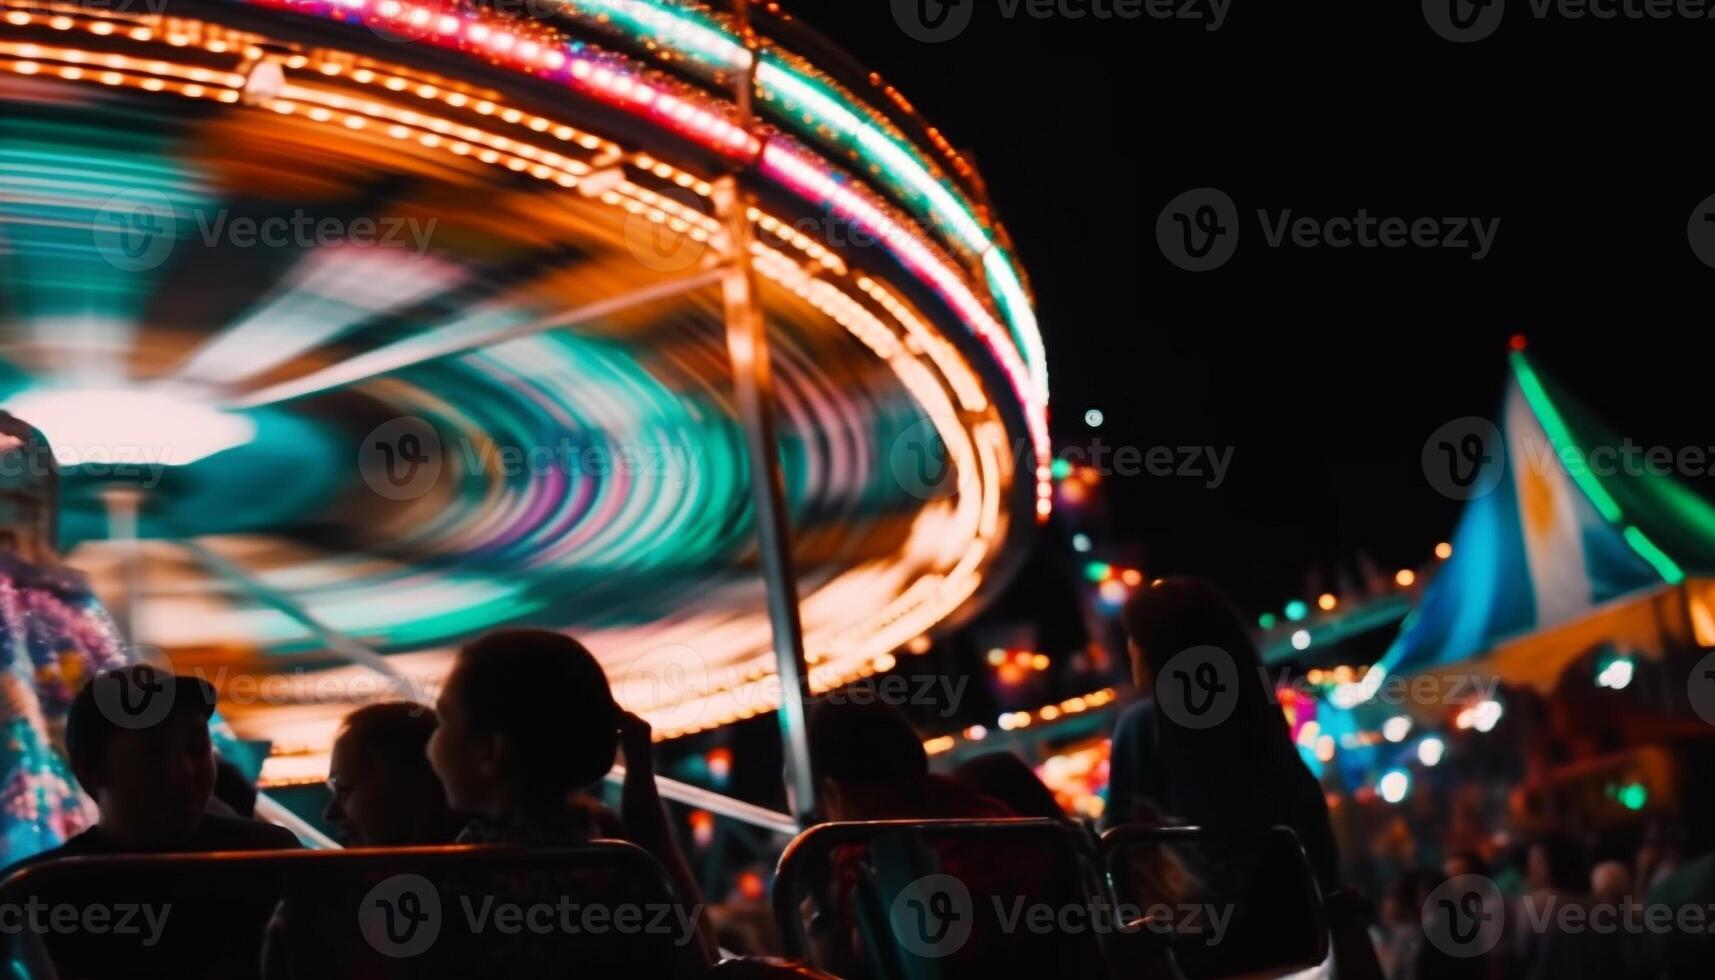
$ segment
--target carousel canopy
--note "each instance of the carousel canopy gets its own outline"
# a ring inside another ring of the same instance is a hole
[[[885,668],[918,637],[968,610],[1004,572],[1048,506],[1047,373],[1026,279],[970,165],[881,78],[854,69],[782,13],[757,11],[761,38],[748,39],[721,9],[661,0],[547,2],[529,16],[453,0],[188,0],[163,8],[0,0],[0,406],[48,432],[65,468],[64,543],[140,642],[215,682],[238,733],[277,744],[271,777],[320,778],[337,718],[363,700],[432,688],[462,640],[499,625],[575,630],[607,665],[619,695],[670,737],[771,710],[780,696],[757,557],[750,468],[734,398],[719,278],[731,240],[714,199],[730,177],[746,192],[758,302],[767,325],[811,686],[822,690]],[[733,86],[754,73],[754,118],[740,110]]]

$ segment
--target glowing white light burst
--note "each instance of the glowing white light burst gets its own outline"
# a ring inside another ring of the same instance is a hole
[[[3,408],[40,429],[48,438],[61,465],[132,463],[183,466],[250,442],[256,435],[255,421],[167,391],[146,389],[87,389],[63,387],[32,388],[6,401]]]

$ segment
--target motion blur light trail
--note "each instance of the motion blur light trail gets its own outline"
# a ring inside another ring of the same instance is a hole
[[[65,538],[104,596],[130,607],[139,640],[216,682],[238,733],[275,741],[269,779],[321,778],[334,724],[353,704],[390,694],[388,673],[432,689],[460,640],[503,623],[574,629],[607,664],[619,696],[669,738],[770,710],[777,702],[742,435],[736,419],[715,268],[724,232],[711,207],[712,181],[736,167],[755,196],[753,255],[770,332],[812,687],[821,690],[891,666],[906,644],[967,608],[1004,573],[1019,536],[1047,513],[1046,371],[1025,285],[1001,230],[971,194],[970,169],[887,88],[880,110],[770,39],[761,47],[758,111],[770,124],[746,132],[723,89],[750,56],[719,14],[684,4],[566,3],[562,14],[530,21],[471,6],[300,0],[176,2],[169,16],[0,0],[0,403],[46,430],[67,469]],[[141,491],[140,542],[111,541],[106,500],[115,485]],[[383,672],[329,650],[332,630],[385,654]],[[140,595],[126,592],[130,555],[140,559]]]
[[[104,448],[118,446],[135,447],[140,459],[172,466],[183,466],[250,442],[256,434],[256,423],[245,416],[227,413],[203,402],[175,397],[165,391],[38,387],[21,392],[7,402],[7,409],[17,416],[29,418],[45,432],[53,432],[56,456],[62,465],[98,464]]]

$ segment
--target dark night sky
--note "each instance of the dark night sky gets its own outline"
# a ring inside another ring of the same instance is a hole
[[[1195,480],[1140,477],[1110,480],[1118,533],[1141,544],[1150,573],[1193,571],[1215,576],[1248,608],[1271,606],[1301,589],[1307,569],[1368,550],[1384,568],[1418,563],[1449,530],[1458,510],[1424,480],[1418,454],[1435,427],[1460,415],[1492,415],[1499,403],[1507,336],[1525,331],[1538,362],[1623,433],[1647,444],[1715,446],[1707,402],[1708,296],[1715,274],[1691,253],[1686,230],[1693,208],[1715,190],[1709,155],[1706,64],[1715,21],[1537,20],[1526,0],[1512,0],[1494,37],[1459,46],[1434,35],[1417,3],[1236,1],[1218,32],[1193,21],[1003,18],[1001,0],[976,0],[970,27],[952,42],[930,45],[908,38],[883,0],[786,4],[907,93],[926,116],[976,159],[1032,277],[1048,347],[1057,435],[1087,440],[1083,410],[1103,408],[1108,444],[1234,446],[1229,478],[1213,491]],[[1481,262],[1458,250],[1266,248],[1255,210],[1322,216],[1500,217],[1493,253]],[[1236,201],[1242,228],[1236,257],[1215,272],[1187,274],[1166,262],[1153,237],[1157,214],[1182,190],[1217,186]],[[1708,496],[1715,476],[1689,481]]]

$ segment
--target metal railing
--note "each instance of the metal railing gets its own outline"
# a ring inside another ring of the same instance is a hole
[[[779,859],[774,883],[773,908],[785,955],[802,959],[810,953],[800,909],[805,893],[803,882],[813,864],[840,847],[868,844],[885,835],[903,833],[929,841],[948,839],[991,842],[1002,847],[1032,840],[1049,843],[1072,863],[1066,869],[1078,878],[1077,887],[1082,890],[1103,891],[1089,838],[1079,825],[1042,818],[999,818],[995,819],[887,820],[824,823],[811,827],[792,840]]]
[[[511,936],[496,917],[474,926],[459,917],[463,903],[493,909],[506,902],[527,908],[579,900],[578,908],[607,907],[606,932],[560,930],[551,941],[643,952],[637,968],[649,972],[648,958],[675,965],[701,956],[696,945],[645,929],[641,912],[634,928],[619,925],[618,909],[681,908],[681,915],[661,920],[693,929],[694,911],[683,906],[665,869],[643,849],[623,841],[600,840],[572,847],[456,846],[66,857],[28,865],[0,881],[0,908],[44,911],[9,924],[1,936],[15,976],[53,977],[93,955],[103,964],[136,958],[139,974],[157,975],[165,963],[175,976],[198,976],[235,963],[260,967],[264,956],[293,976],[345,974],[357,963],[394,963],[410,957],[430,975],[451,955],[482,956]],[[161,911],[154,936],[122,934],[112,924],[144,902]],[[573,893],[547,896],[543,888]]]

